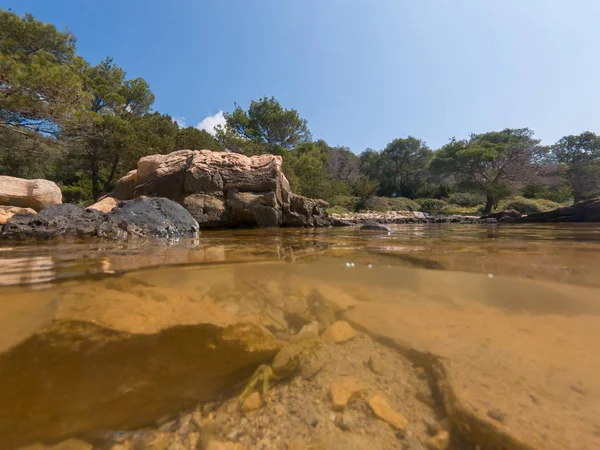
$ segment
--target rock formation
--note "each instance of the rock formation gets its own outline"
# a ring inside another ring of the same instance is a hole
[[[540,213],[530,214],[521,218],[517,219],[517,222],[522,223],[565,222],[600,222],[600,199],[593,199],[591,200],[583,201],[567,207],[563,207],[550,211]]]
[[[43,209],[37,214],[29,212],[16,214],[6,222],[0,234],[0,238],[17,240],[32,239],[49,239],[61,236],[72,237],[103,237],[113,239],[125,239],[131,237],[143,237],[150,236],[160,238],[197,237],[199,229],[198,223],[181,205],[164,198],[152,198],[142,197],[134,200],[120,203],[118,207],[107,213],[92,209],[86,210],[78,206],[70,204],[53,205]]]
[[[152,155],[140,159],[137,170],[132,171],[119,180],[110,197],[120,200],[129,200],[143,195],[153,197],[166,197],[183,205],[198,222],[201,228],[251,226],[268,227],[283,226],[316,227],[331,226],[331,221],[326,210],[328,204],[321,200],[310,199],[292,193],[288,181],[282,171],[282,157],[273,155],[262,155],[250,157],[233,153],[204,150],[179,150],[166,155]]]
[[[28,180],[24,179],[6,176],[0,176],[0,205],[28,208],[38,211],[48,206],[62,203],[62,194],[60,188],[54,183],[50,181],[41,179]]]

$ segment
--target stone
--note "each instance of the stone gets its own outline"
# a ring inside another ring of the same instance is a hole
[[[385,365],[381,359],[382,358],[371,356],[367,362],[366,363],[367,367],[374,373],[378,375],[383,375],[386,373],[386,369]]]
[[[118,201],[111,197],[107,196],[87,208],[89,210],[91,209],[106,213],[110,212],[118,206]]]
[[[16,448],[38,442],[58,442],[73,436],[86,436],[94,430],[134,430],[148,425],[165,416],[174,417],[191,406],[214,400],[218,394],[247,379],[258,365],[268,363],[280,349],[280,343],[265,329],[245,316],[237,316],[231,312],[236,300],[215,302],[211,299],[191,298],[177,290],[140,282],[133,275],[122,274],[117,282],[114,278],[89,281],[85,284],[49,286],[42,297],[35,291],[18,301],[18,314],[31,317],[43,310],[45,314],[15,333],[10,324],[14,316],[0,316],[0,383],[7,388],[0,391],[0,410],[12,412],[0,415],[0,433],[3,448]]]
[[[244,413],[248,413],[260,409],[263,405],[263,401],[259,393],[255,391],[246,398],[242,404],[241,408]]]
[[[165,238],[198,237],[199,228],[198,224],[188,211],[180,205],[167,199],[142,197],[131,201],[119,203],[118,207],[107,213],[92,209],[85,210],[79,206],[68,204],[52,205],[42,210],[37,214],[21,213],[15,215],[7,221],[0,234],[0,238],[15,240],[41,240],[59,237],[99,237],[111,239],[123,239],[144,237]]]
[[[401,414],[393,409],[382,395],[377,393],[368,398],[368,404],[373,412],[376,416],[400,430],[403,430],[407,427],[408,423],[407,419]]]
[[[391,229],[385,225],[372,221],[367,221],[361,226],[360,230],[363,231],[378,231],[388,233],[392,232],[391,231]]]
[[[348,341],[352,339],[356,336],[356,332],[348,322],[344,321],[337,321],[328,328],[323,335],[323,339],[331,341],[335,343],[343,343]]]
[[[0,176],[0,205],[15,206],[32,209],[38,211],[48,206],[62,203],[62,193],[59,187],[53,182],[47,180],[39,179],[28,180],[9,176]]]
[[[346,411],[345,413],[336,415],[335,421],[335,425],[344,431],[351,431],[357,427],[356,422]]]
[[[16,214],[23,213],[28,213],[33,214],[37,213],[33,209],[14,206],[6,206],[0,205],[0,226],[5,224],[8,220]]]
[[[352,376],[342,376],[335,379],[330,387],[330,396],[332,404],[332,408],[336,411],[340,411],[344,409],[351,398],[364,392],[367,390],[366,384]]]
[[[282,171],[282,157],[274,155],[259,155],[250,157],[234,153],[205,150],[179,150],[166,155],[153,155],[140,158],[136,169],[119,180],[111,196],[120,200],[129,200],[140,196],[165,197],[177,202],[184,206],[198,222],[201,228],[230,227],[274,227],[278,226],[323,227],[331,226],[331,220],[326,210],[328,203],[321,200],[307,198],[292,193],[288,181]]]
[[[513,209],[509,210],[501,211],[495,213],[491,213],[486,215],[481,216],[480,219],[495,219],[499,222],[507,222],[514,221],[522,217],[521,213]]]
[[[600,198],[597,198],[577,203],[571,206],[558,208],[554,210],[545,212],[526,215],[516,220],[517,223],[534,223],[557,222],[600,222]]]
[[[448,431],[442,430],[435,435],[428,438],[425,442],[425,447],[430,450],[445,450],[449,447],[450,441],[450,437]]]
[[[440,424],[436,421],[432,419],[424,418],[423,422],[426,428],[426,430],[429,436],[434,436],[438,434],[438,433],[442,431],[442,428]]]

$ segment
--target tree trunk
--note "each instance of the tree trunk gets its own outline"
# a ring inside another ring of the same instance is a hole
[[[494,205],[494,199],[493,194],[489,193],[487,193],[486,198],[486,204],[483,213],[484,215],[489,214],[491,213]]]

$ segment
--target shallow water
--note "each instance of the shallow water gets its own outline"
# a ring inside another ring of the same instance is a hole
[[[359,328],[403,341],[415,349],[440,355],[450,361],[465,398],[477,408],[499,408],[508,413],[508,426],[536,442],[557,442],[553,432],[564,437],[563,449],[578,441],[580,448],[593,448],[600,432],[600,351],[596,344],[600,338],[600,227],[595,225],[493,226],[488,225],[395,225],[391,234],[361,233],[355,228],[312,230],[233,230],[206,232],[196,241],[115,243],[79,242],[0,247],[0,352],[14,349],[39,330],[60,319],[86,321],[130,333],[151,334],[174,326],[199,323],[208,314],[212,323],[227,325],[235,317],[249,317],[276,333],[297,325],[291,316],[302,317],[305,299],[316,293],[337,307],[336,315],[351,321]],[[75,403],[84,423],[87,409],[96,407],[50,386],[54,402]],[[9,401],[35,405],[39,390],[32,388],[0,400],[4,409]],[[13,360],[0,357],[0,367],[26,371],[33,362],[20,354]],[[120,388],[112,365],[110,381],[97,380],[77,394],[86,397],[86,389],[98,391],[104,382],[113,390]],[[52,421],[53,406],[40,407],[41,420]],[[11,423],[11,411],[5,409],[0,416],[0,422]],[[30,412],[20,412],[19,420],[26,420]],[[89,429],[98,419],[89,418]]]

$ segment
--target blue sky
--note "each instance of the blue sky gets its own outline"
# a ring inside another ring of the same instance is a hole
[[[208,116],[233,109],[234,102],[246,107],[252,99],[274,95],[286,108],[295,108],[307,121],[314,137],[321,138],[333,145],[346,145],[357,153],[368,147],[382,149],[391,139],[412,135],[423,139],[435,149],[454,137],[509,127],[531,127],[547,145],[566,135],[588,130],[600,132],[600,0],[187,0],[1,0],[0,7],[20,13],[31,12],[37,18],[61,27],[68,26],[78,38],[78,52],[93,64],[110,55],[132,77],[145,77],[156,96],[155,109],[185,120],[188,125],[196,125]]]

